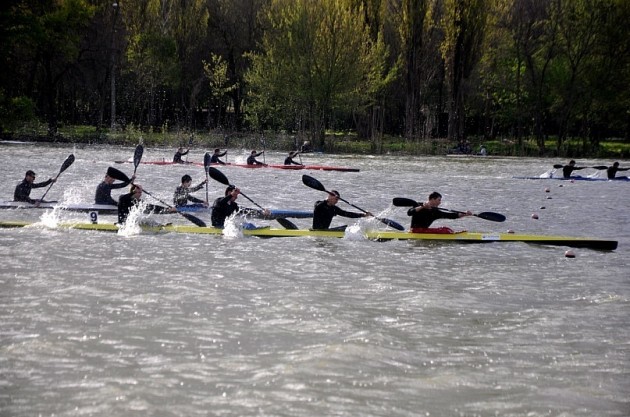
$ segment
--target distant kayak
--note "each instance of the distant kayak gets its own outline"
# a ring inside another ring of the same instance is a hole
[[[246,168],[257,169],[264,168],[268,168],[288,170],[320,170],[327,171],[350,172],[359,172],[361,169],[345,167],[320,165],[291,165],[277,164],[255,165],[232,163],[226,163],[225,165],[212,163],[211,166],[224,166]],[[143,161],[139,164],[160,165],[187,165],[204,166],[203,162],[193,162],[177,163],[170,161]],[[118,164],[129,163],[134,163],[130,160],[119,160],[114,162]]]
[[[630,178],[626,177],[619,177],[611,180],[607,178],[593,177],[583,177],[577,176],[568,178],[560,177],[551,177],[529,176],[514,176],[511,178],[516,179],[541,180],[551,180],[574,181],[617,181],[626,182],[630,181]]]

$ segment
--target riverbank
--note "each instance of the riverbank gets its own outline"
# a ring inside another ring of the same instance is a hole
[[[306,139],[300,135],[277,132],[254,133],[248,132],[229,132],[220,130],[208,131],[171,131],[165,132],[147,131],[131,128],[120,131],[97,131],[94,127],[77,126],[60,129],[59,134],[53,137],[34,131],[25,131],[1,134],[0,142],[57,143],[68,143],[90,145],[105,145],[132,146],[140,143],[153,147],[184,147],[212,149],[217,148],[230,148],[282,150],[290,150],[299,149]],[[541,153],[534,138],[528,138],[520,144],[514,139],[506,138],[491,140],[480,138],[471,138],[468,145],[471,155],[477,154],[483,144],[488,155],[499,156],[594,158],[630,159],[630,142],[619,140],[602,140],[596,148],[583,139],[574,139],[565,143],[560,152],[556,148],[556,140],[550,137],[545,144],[545,151]],[[397,137],[384,137],[380,143],[358,139],[355,134],[338,133],[326,135],[323,148],[313,147],[317,151],[342,154],[358,154],[433,155],[460,154],[457,143],[444,138],[420,140],[415,141]]]

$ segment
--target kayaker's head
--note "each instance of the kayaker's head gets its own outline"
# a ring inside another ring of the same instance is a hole
[[[133,183],[130,188],[130,192],[133,194],[133,198],[139,200],[142,194],[143,190],[141,185],[137,184]]]
[[[577,163],[573,160],[571,160],[569,163],[570,166],[573,166]]]
[[[30,183],[33,183],[36,177],[36,175],[34,171],[30,170],[28,170],[25,175],[25,180]]]
[[[331,205],[336,205],[340,198],[340,196],[339,192],[335,190],[331,190],[327,199],[328,204]]]
[[[186,187],[187,188],[191,185],[192,181],[192,178],[187,174],[186,174],[182,176],[181,180],[182,186]]]
[[[215,155],[216,154],[220,153],[220,149],[219,148],[215,148],[214,151]]]
[[[619,162],[614,162],[613,164],[613,168],[614,166],[615,168],[619,166]]]
[[[429,195],[428,200],[428,205],[431,207],[437,207],[441,204],[442,196],[440,193],[434,191]]]
[[[250,155],[255,156],[257,154],[256,150],[252,150],[250,154]]]

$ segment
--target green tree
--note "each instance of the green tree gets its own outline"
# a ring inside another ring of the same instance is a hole
[[[343,113],[366,103],[367,98],[382,86],[386,52],[382,42],[373,42],[364,23],[362,6],[351,7],[350,1],[274,0],[264,16],[269,27],[262,39],[262,53],[251,55],[252,66],[246,77],[251,87],[250,119],[259,126],[281,126],[309,130],[311,137],[321,149],[324,145],[324,134],[335,112]]]
[[[481,47],[485,33],[488,8],[488,0],[445,0],[445,12],[443,23],[445,38],[441,48],[446,67],[446,77],[449,88],[449,120],[448,137],[452,140],[463,140],[465,131],[465,100],[467,92],[469,79],[481,57]]]

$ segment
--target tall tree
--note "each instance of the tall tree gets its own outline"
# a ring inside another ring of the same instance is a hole
[[[467,87],[467,81],[481,56],[481,47],[486,27],[488,0],[446,0],[445,14],[443,22],[445,37],[442,47],[442,52],[446,65],[446,71],[450,97],[449,102],[449,120],[448,137],[452,140],[463,140],[465,131],[465,100]]]
[[[247,74],[252,93],[251,113],[259,124],[280,123],[295,125],[304,116],[311,136],[319,148],[324,148],[324,133],[330,122],[334,111],[344,112],[365,102],[367,96],[382,84],[386,54],[383,43],[373,43],[363,19],[363,7],[351,7],[350,1],[274,0],[266,15],[269,29],[263,38],[262,54],[252,55],[252,70]]]

